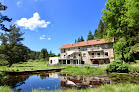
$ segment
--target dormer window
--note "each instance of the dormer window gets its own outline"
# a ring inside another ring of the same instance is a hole
[[[86,49],[86,47],[83,47],[83,51],[87,50]]]
[[[98,44],[97,49],[100,49],[100,46]]]
[[[106,50],[108,47],[108,45],[105,44],[104,47]]]

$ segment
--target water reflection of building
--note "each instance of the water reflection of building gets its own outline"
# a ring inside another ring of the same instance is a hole
[[[52,78],[58,78],[59,77],[57,73],[49,73],[49,77]]]
[[[65,75],[64,76],[60,75],[61,77],[61,83],[60,87],[63,88],[69,87],[69,85],[67,85],[67,81],[71,81],[75,83],[76,84],[78,85],[76,86],[80,85],[82,87],[87,86],[94,87],[98,87],[102,85],[103,84],[111,84],[111,83],[108,77],[104,76],[94,77],[80,76],[79,75],[77,76],[69,76],[69,77]]]

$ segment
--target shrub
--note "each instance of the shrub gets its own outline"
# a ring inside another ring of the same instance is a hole
[[[0,60],[0,66],[5,66],[9,64],[9,62],[5,60],[1,59]]]
[[[123,64],[122,61],[119,60],[115,61],[117,60],[114,61],[111,63],[110,64],[107,68],[106,71],[111,72],[115,72],[124,73],[128,73],[129,71],[129,65],[127,63]]]
[[[139,66],[130,66],[129,71],[132,72],[138,72],[139,74]]]
[[[21,62],[20,60],[19,64],[23,64],[22,60]]]
[[[40,62],[46,61],[44,59],[40,59]]]
[[[39,60],[37,59],[35,60],[33,61],[35,62],[39,62]]]
[[[29,59],[28,62],[33,62],[33,60],[31,59]]]

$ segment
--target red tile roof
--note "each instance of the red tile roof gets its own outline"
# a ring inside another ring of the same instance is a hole
[[[112,44],[114,42],[114,38],[107,40],[104,39],[94,40],[85,41],[77,43],[66,44],[61,46],[59,49],[69,48],[74,47],[84,46],[89,45],[102,44],[111,42]]]

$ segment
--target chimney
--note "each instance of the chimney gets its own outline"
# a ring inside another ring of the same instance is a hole
[[[88,40],[87,39],[86,44],[88,44]]]

